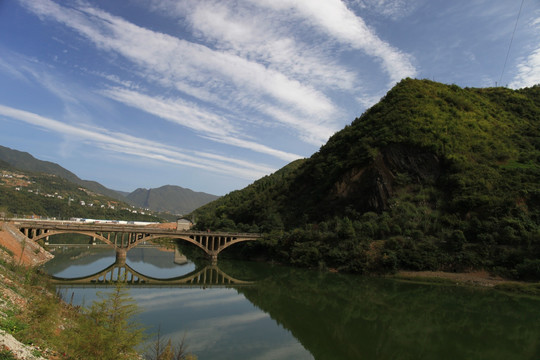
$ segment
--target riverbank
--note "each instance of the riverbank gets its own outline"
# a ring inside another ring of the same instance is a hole
[[[525,295],[540,296],[540,282],[533,283],[507,279],[493,275],[486,271],[474,271],[466,273],[455,273],[436,271],[399,271],[392,277],[398,280],[405,281],[410,281],[424,283],[430,283],[453,284],[461,286],[468,286],[489,288],[509,293]]]
[[[438,271],[397,271],[399,272],[394,276],[399,279],[412,280],[430,279],[435,282],[440,281],[444,281],[462,285],[486,287],[494,287],[501,284],[508,283],[521,283],[521,282],[505,279],[501,277],[492,275],[486,271],[477,271],[465,273],[454,273]]]

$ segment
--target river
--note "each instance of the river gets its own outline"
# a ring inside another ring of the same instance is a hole
[[[328,273],[260,263],[219,260],[219,275],[213,278],[225,279],[230,284],[196,285],[163,284],[159,286],[143,285],[129,285],[129,293],[142,310],[138,319],[152,334],[159,330],[162,338],[184,339],[189,351],[197,355],[199,360],[214,359],[434,359],[540,359],[540,299],[507,295],[493,290],[446,285],[428,285],[387,279]],[[76,278],[93,274],[115,263],[115,251],[90,247],[57,249],[55,258],[43,267],[51,275],[67,278]],[[136,248],[128,251],[126,264],[135,271],[153,278],[178,279],[202,270],[192,262],[175,263],[175,252],[156,248]],[[97,298],[96,293],[110,291],[111,287],[98,283],[90,285],[63,284],[58,287],[64,298],[76,305],[88,305]],[[240,280],[248,283],[229,285]]]

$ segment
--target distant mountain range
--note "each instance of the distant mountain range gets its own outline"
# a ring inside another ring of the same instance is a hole
[[[166,185],[158,188],[147,189],[139,188],[126,196],[127,201],[141,207],[161,212],[169,212],[179,214],[187,214],[203,205],[217,199],[218,196],[200,192],[195,192],[189,189],[171,185]]]
[[[146,189],[140,188],[130,193],[110,189],[95,181],[83,180],[73,173],[57,164],[52,162],[40,160],[28,153],[0,146],[0,162],[9,164],[11,167],[25,171],[46,173],[58,176],[94,192],[140,207],[161,212],[169,212],[173,214],[186,214],[218,198],[218,196],[200,192],[196,192],[189,189],[171,185],[168,185],[153,189]]]

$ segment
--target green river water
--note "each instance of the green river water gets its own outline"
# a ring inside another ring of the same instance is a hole
[[[470,288],[450,285],[420,284],[387,279],[328,273],[258,263],[220,260],[219,268],[233,278],[254,282],[246,286],[129,286],[129,292],[143,311],[138,318],[152,333],[159,328],[162,337],[176,339],[184,337],[189,350],[201,360],[212,359],[429,359],[540,359],[540,299],[507,295],[490,289]],[[72,278],[92,274],[116,262],[113,250],[78,248],[57,251],[57,257],[44,267],[52,275]],[[174,253],[151,248],[135,249],[128,251],[127,264],[140,273],[157,278],[173,278],[197,271],[194,263],[174,264]],[[111,291],[110,287],[99,285],[75,286],[67,285],[58,286],[65,299],[79,305],[88,305],[95,299],[97,291]]]

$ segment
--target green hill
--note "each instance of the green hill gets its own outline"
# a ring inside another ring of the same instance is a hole
[[[503,88],[473,89],[422,80],[405,79],[398,84],[377,104],[336,134],[309,159],[297,161],[241,190],[230,194],[194,212],[199,228],[272,231],[262,250],[277,260],[299,265],[327,267],[356,272],[386,272],[398,269],[462,271],[481,268],[524,279],[540,277],[540,86],[518,90]]]

